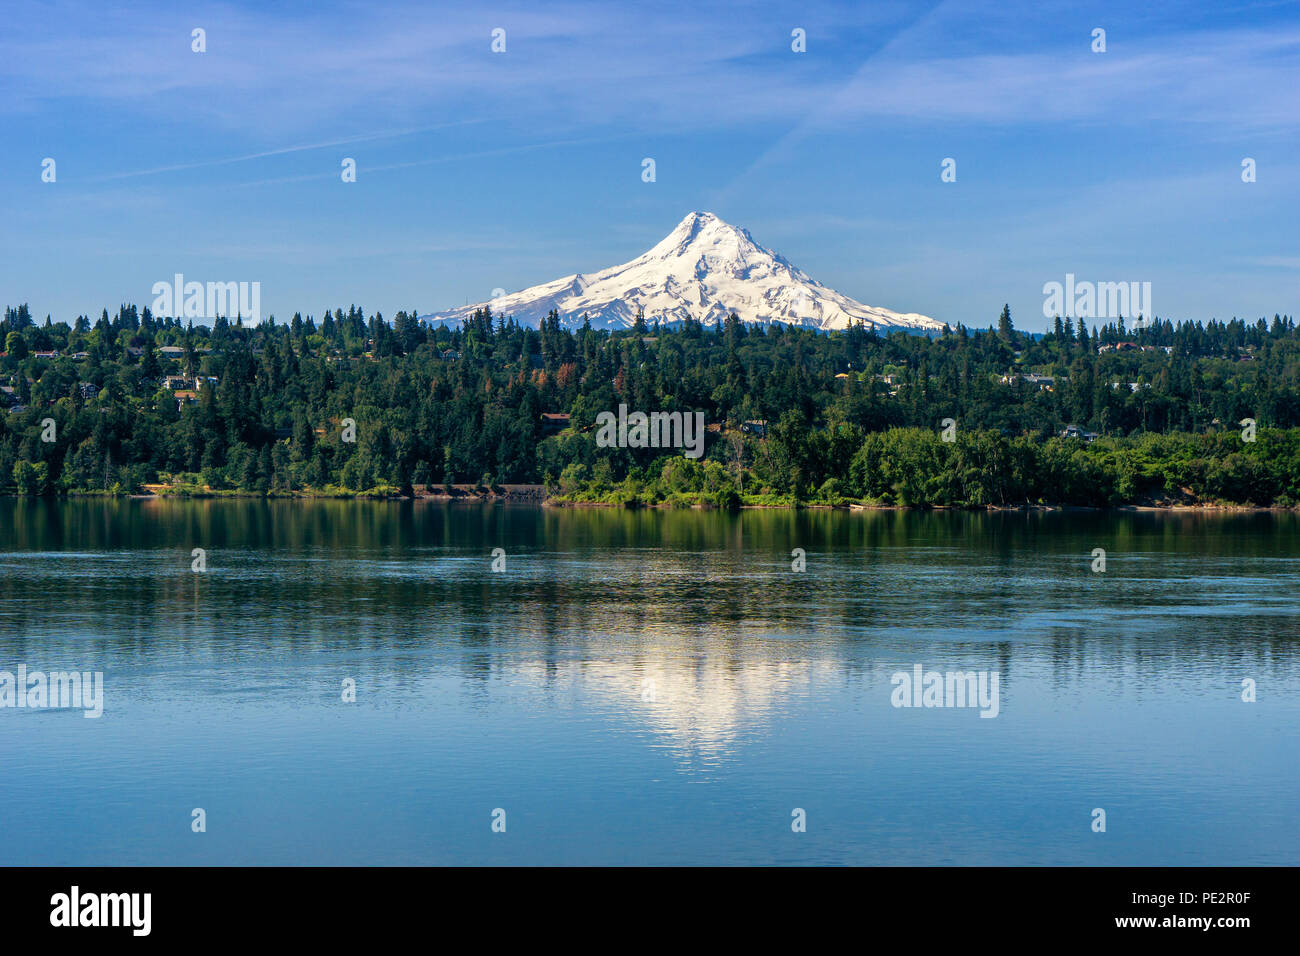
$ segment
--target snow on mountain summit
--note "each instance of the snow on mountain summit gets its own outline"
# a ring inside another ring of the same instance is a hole
[[[777,322],[827,329],[845,329],[850,321],[924,331],[941,331],[945,324],[923,315],[867,306],[822,285],[777,254],[756,243],[748,231],[729,224],[708,212],[691,212],[653,248],[629,262],[592,273],[571,275],[493,299],[423,317],[424,321],[458,324],[482,306],[490,306],[494,314],[512,315],[518,323],[535,326],[553,308],[567,327],[581,325],[584,313],[595,328],[625,328],[633,325],[638,309],[644,310],[646,321],[676,322],[690,317],[710,325],[734,311],[743,322]]]

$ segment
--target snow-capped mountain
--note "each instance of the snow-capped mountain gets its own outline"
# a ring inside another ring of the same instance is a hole
[[[817,282],[777,254],[756,243],[747,230],[732,226],[708,212],[691,212],[662,241],[633,261],[588,274],[576,274],[492,299],[420,318],[431,323],[459,324],[477,309],[490,305],[493,315],[505,314],[534,327],[554,308],[566,326],[580,326],[585,314],[595,328],[625,328],[633,325],[638,309],[644,310],[646,321],[677,322],[689,316],[710,325],[734,311],[742,321],[764,323],[776,321],[792,325],[806,325],[825,330],[846,328],[850,321],[929,332],[943,330],[944,324],[926,316],[864,305]]]

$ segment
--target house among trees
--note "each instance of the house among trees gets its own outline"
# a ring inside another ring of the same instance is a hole
[[[1074,425],[1069,425],[1061,432],[1059,437],[1064,438],[1068,438],[1081,439],[1086,442],[1090,442],[1099,437],[1096,433],[1091,432]]]
[[[542,425],[542,430],[544,434],[555,434],[570,426],[571,415],[567,413],[542,413],[540,417]]]
[[[1097,348],[1098,354],[1103,354],[1109,352],[1118,352],[1140,350],[1139,344],[1131,341],[1126,341],[1113,344],[1102,345]]]
[[[1022,374],[1011,373],[1000,377],[1001,384],[1014,385],[1021,380],[1028,385],[1034,386],[1041,390],[1052,391],[1055,385],[1055,380],[1053,376],[1033,374],[1032,373]]]
[[[766,432],[769,424],[768,420],[750,420],[742,423],[741,430],[744,433],[754,435],[761,438],[766,436]]]
[[[172,393],[178,404],[178,410],[182,410],[186,404],[190,404],[197,403],[199,398],[197,391],[191,390],[178,390]]]

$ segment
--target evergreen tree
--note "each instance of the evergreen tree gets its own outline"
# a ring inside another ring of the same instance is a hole
[[[1005,342],[1009,344],[1013,341],[1014,333],[1009,305],[1005,303],[1000,315],[998,325],[998,336]]]

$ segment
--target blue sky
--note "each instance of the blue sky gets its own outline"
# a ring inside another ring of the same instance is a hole
[[[869,304],[984,327],[1008,301],[1019,328],[1044,329],[1042,285],[1073,272],[1080,281],[1151,281],[1156,314],[1179,320],[1300,312],[1300,3],[1125,3],[697,3],[345,4],[322,3],[174,4],[31,3],[9,7],[0,36],[0,202],[5,212],[0,298],[61,320],[129,301],[148,306],[157,280],[260,281],[264,316],[358,304],[389,317],[400,308],[429,312],[632,259],[658,241],[691,209],[715,212],[827,285]],[[341,182],[342,158],[357,160],[357,182]],[[956,159],[957,182],[940,182],[941,161]],[[641,182],[642,158],[655,158],[657,182]],[[191,52],[191,30],[206,30],[207,52]],[[56,159],[57,182],[41,182],[43,158]],[[1257,182],[1241,182],[1243,158],[1256,160]],[[491,52],[491,31],[506,30],[506,53]],[[791,51],[792,29],[806,30],[807,52]],[[1106,30],[1106,53],[1091,51],[1093,28]]]

